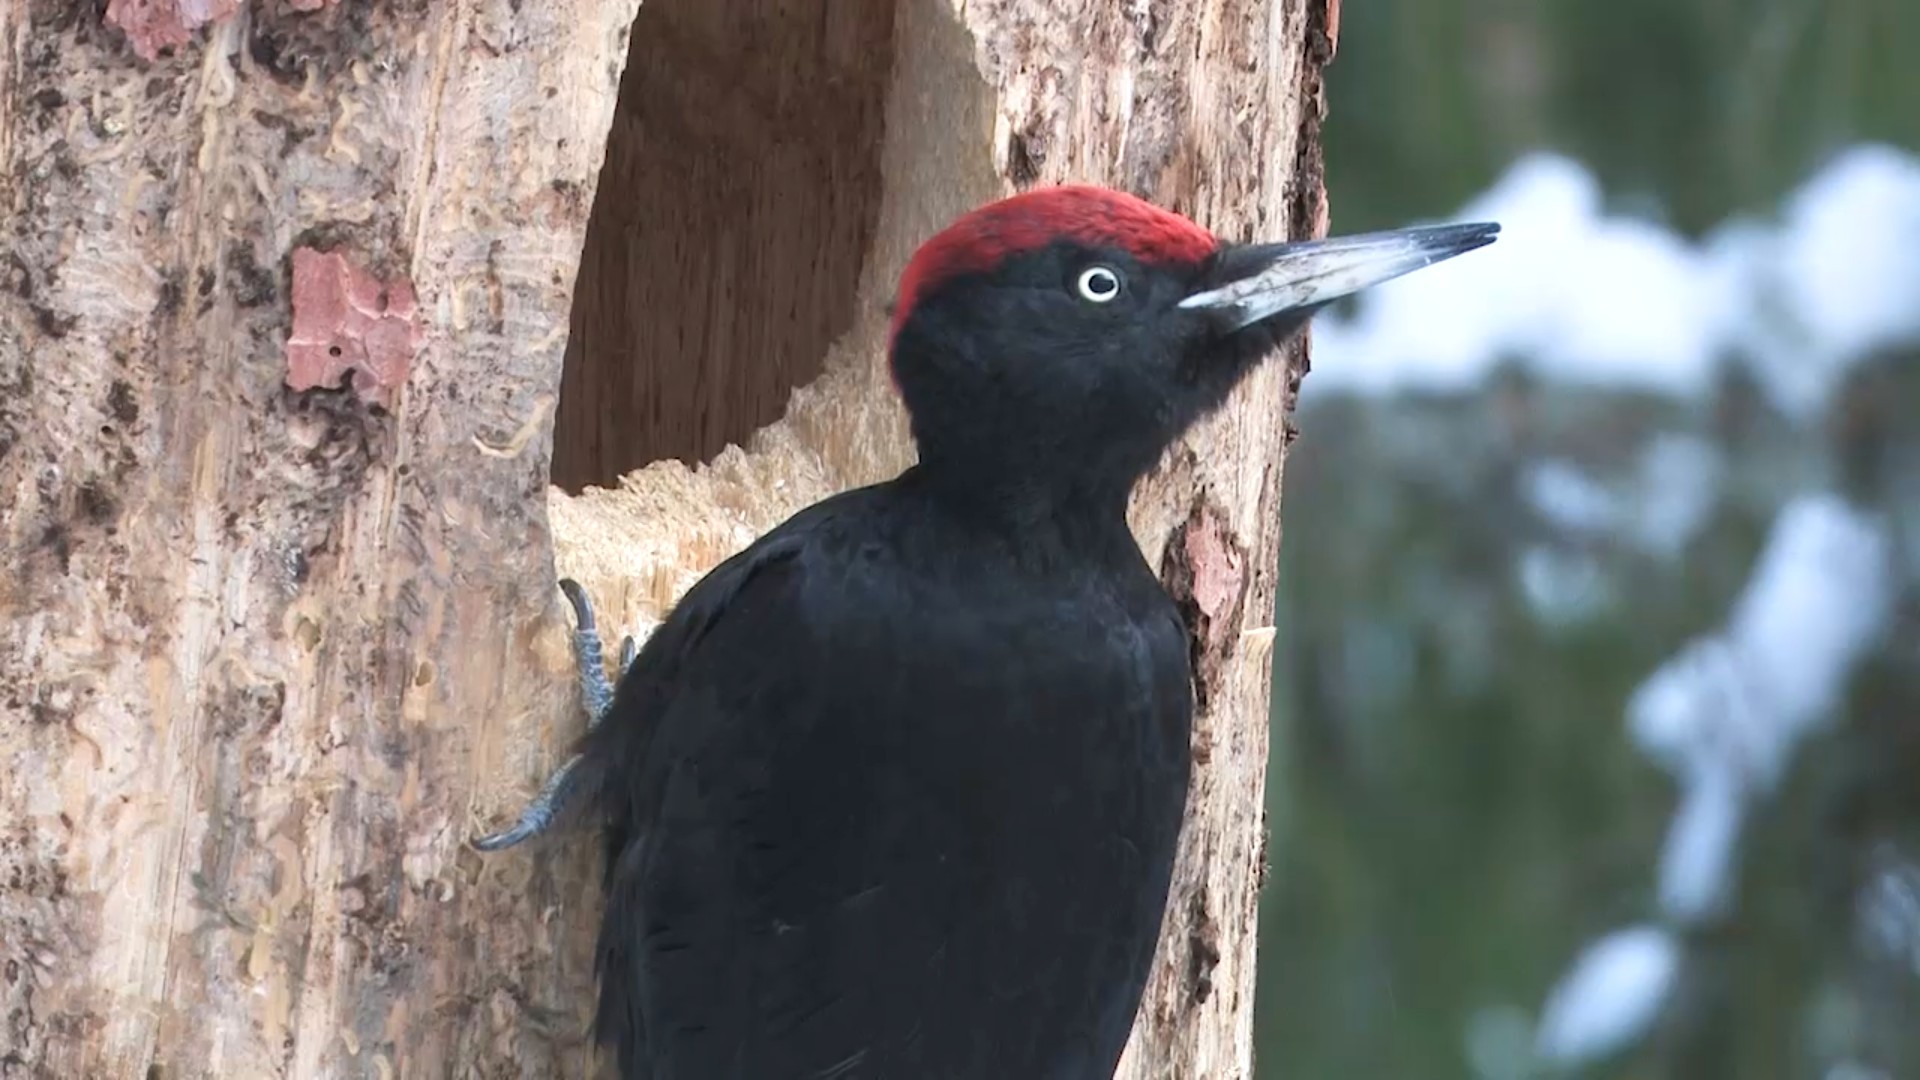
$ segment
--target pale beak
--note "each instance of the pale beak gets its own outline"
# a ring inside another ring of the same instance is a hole
[[[1222,331],[1231,332],[1288,312],[1308,312],[1332,301],[1489,244],[1495,241],[1501,227],[1495,222],[1407,228],[1306,242],[1247,246],[1229,250],[1212,276],[1226,281],[1180,300],[1179,308],[1216,313]]]

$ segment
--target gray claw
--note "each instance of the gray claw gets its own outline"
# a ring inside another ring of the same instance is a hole
[[[573,579],[560,579],[559,586],[573,608],[577,624],[573,637],[573,642],[581,688],[590,727],[596,725],[611,703],[614,691],[606,675],[604,653],[590,601],[582,587]]]
[[[549,829],[573,793],[573,778],[581,757],[576,755],[561,766],[548,780],[539,793],[523,810],[517,822],[509,829],[472,840],[473,847],[484,852],[502,850],[544,833]]]
[[[611,705],[614,693],[605,670],[604,652],[589,599],[584,589],[572,579],[561,579],[558,584],[574,611],[576,624],[572,639],[589,730],[598,725]],[[575,793],[576,771],[581,759],[577,754],[556,770],[525,808],[512,828],[472,840],[472,847],[487,852],[502,850],[542,834],[551,828]],[[621,671],[622,675],[638,651],[630,635],[621,644]]]

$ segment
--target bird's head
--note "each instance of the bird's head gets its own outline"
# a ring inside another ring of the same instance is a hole
[[[974,481],[1016,484],[1025,489],[1123,496],[1183,430],[1220,404],[1239,379],[1332,300],[1493,242],[1498,225],[1476,224],[1415,228],[1302,243],[1230,244],[1185,217],[1120,192],[1086,185],[1038,189],[994,202],[963,216],[918,249],[902,273],[892,318],[890,358],[894,380],[909,412],[924,469]]]

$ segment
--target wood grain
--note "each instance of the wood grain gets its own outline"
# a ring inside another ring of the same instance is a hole
[[[544,434],[503,453],[523,426],[544,433],[560,367],[570,294],[636,0],[518,5],[404,0],[303,12],[251,4],[150,65],[88,4],[0,2],[0,91],[8,286],[0,296],[0,549],[0,1076],[74,1078],[579,1075],[584,1057],[573,1014],[591,977],[579,942],[558,931],[583,920],[590,856],[557,848],[535,864],[486,867],[465,847],[477,751],[487,727],[552,725],[570,706],[563,617],[550,585]],[[343,393],[286,389],[291,250],[338,250],[379,279],[412,281],[428,332],[390,412]]]

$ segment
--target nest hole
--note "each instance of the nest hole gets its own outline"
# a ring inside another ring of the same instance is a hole
[[[883,120],[893,58],[894,0],[648,0],[639,11],[582,255],[555,423],[552,480],[566,492],[615,485],[620,476],[657,459],[703,462],[782,415],[792,390],[819,375],[829,345],[853,325],[858,282],[880,212]]]

